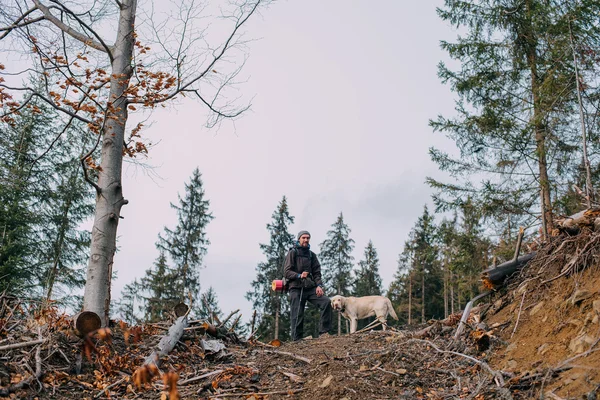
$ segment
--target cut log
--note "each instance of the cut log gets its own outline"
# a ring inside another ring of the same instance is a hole
[[[513,259],[499,265],[485,270],[481,274],[481,279],[486,287],[489,289],[493,289],[503,284],[505,280],[524,266],[535,256],[536,252],[532,252],[520,257],[518,256],[520,252],[522,242],[524,234],[524,228],[520,227],[514,254]]]
[[[594,208],[586,209],[565,218],[561,222],[559,219],[558,223],[559,227],[568,232],[573,234],[578,232],[581,228],[586,226],[591,227],[595,227],[595,222],[600,216],[600,208],[596,207]]]
[[[186,315],[189,309],[189,308],[185,303],[181,302],[182,303],[178,303],[174,308],[174,312],[177,317],[180,317]]]
[[[77,331],[81,336],[85,336],[101,328],[101,319],[99,315],[94,312],[90,311],[83,311],[75,317],[75,327]]]
[[[481,279],[486,287],[490,288],[494,288],[503,284],[507,278],[520,270],[530,261],[534,258],[537,252],[532,252],[517,258],[516,260],[511,260],[501,264],[494,268],[487,269],[481,273]]]
[[[204,322],[201,326],[206,334],[218,339],[224,339],[237,344],[241,344],[243,343],[237,335],[236,333],[231,331],[225,327],[217,327],[208,323],[209,322]]]
[[[473,306],[476,301],[489,295],[493,292],[490,291],[486,292],[480,294],[476,296],[467,303],[464,310],[460,321],[455,334],[454,339],[457,339],[462,333],[469,317]]]
[[[162,357],[167,356],[173,349],[182,336],[188,324],[187,315],[185,315],[178,318],[174,324],[169,329],[167,335],[163,337],[157,345],[157,349],[148,356],[144,361],[143,366],[147,366],[152,364],[157,367],[160,367]]]

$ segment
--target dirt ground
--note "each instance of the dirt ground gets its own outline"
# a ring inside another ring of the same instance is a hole
[[[454,340],[459,315],[423,326],[304,340],[275,347],[262,343],[234,343],[229,340],[217,340],[190,329],[147,384],[136,371],[166,331],[159,326],[131,327],[119,325],[86,341],[74,335],[65,318],[49,313],[20,323],[4,315],[0,328],[0,346],[36,340],[39,326],[50,327],[43,345],[0,351],[0,398],[15,399],[310,399],[552,399],[596,399],[600,393],[600,269],[598,261],[600,246],[587,246],[586,238],[573,239],[559,237],[539,252],[535,259],[506,285],[484,300],[471,313],[466,331]],[[216,343],[224,343],[224,349],[211,348]],[[567,265],[574,267],[564,274]]]

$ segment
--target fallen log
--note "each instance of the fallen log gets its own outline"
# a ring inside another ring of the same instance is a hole
[[[139,388],[140,388],[150,382],[155,375],[159,374],[159,368],[162,362],[162,358],[166,356],[170,353],[181,338],[188,324],[187,314],[179,317],[169,329],[167,333],[159,342],[155,351],[154,351],[147,357],[142,365],[134,372],[132,376],[134,384]]]
[[[515,260],[508,261],[499,265],[495,268],[491,268],[486,270],[481,273],[481,279],[484,283],[485,286],[492,289],[503,284],[507,278],[523,268],[526,264],[534,258],[537,253],[535,251],[520,257]]]
[[[464,310],[460,321],[455,334],[454,339],[458,339],[458,338],[462,333],[469,317],[473,306],[476,301],[489,295],[493,292],[489,291],[480,294],[476,296],[467,303]]]
[[[485,287],[489,289],[494,289],[504,283],[507,278],[524,267],[537,253],[535,251],[519,257],[520,250],[524,234],[524,230],[521,226],[519,233],[514,255],[512,260],[507,261],[497,266],[484,270],[481,274],[481,279]]]
[[[167,334],[160,341],[157,346],[157,349],[150,354],[145,360],[142,366],[147,366],[153,364],[156,368],[160,367],[162,357],[167,356],[173,349],[182,336],[188,324],[187,315],[183,315],[177,319],[175,323],[170,327]]]
[[[600,207],[595,207],[584,210],[558,221],[558,226],[568,233],[573,234],[577,234],[582,227],[593,227],[596,231],[596,226],[600,225]]]
[[[200,325],[206,334],[213,337],[217,339],[224,339],[234,343],[239,344],[243,343],[237,335],[236,333],[231,331],[225,327],[218,327],[209,323],[205,321],[204,323]]]

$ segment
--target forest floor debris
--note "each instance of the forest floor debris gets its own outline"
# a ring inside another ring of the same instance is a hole
[[[182,338],[158,369],[149,369],[145,377],[136,372],[164,335],[166,330],[155,325],[130,327],[122,322],[83,338],[77,336],[70,320],[50,308],[36,314],[16,298],[4,294],[0,299],[0,398],[21,399],[104,399],[109,398],[132,399],[312,399],[316,398],[339,399],[539,399],[594,399],[600,394],[600,269],[598,265],[599,249],[586,243],[598,240],[594,233],[576,238],[560,236],[539,251],[535,259],[506,285],[473,309],[465,330],[458,339],[453,338],[461,315],[402,330],[374,331],[304,340],[275,347],[262,343],[240,341],[226,335],[218,339],[202,334],[203,329],[186,330]]]

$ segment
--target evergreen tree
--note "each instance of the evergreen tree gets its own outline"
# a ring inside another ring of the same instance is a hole
[[[398,260],[398,268],[391,284],[388,296],[399,312],[399,319],[402,314],[406,315],[406,321],[410,324],[414,323],[415,315],[420,314],[421,323],[430,318],[440,318],[444,315],[443,274],[439,257],[440,252],[437,244],[438,238],[438,232],[434,222],[434,217],[425,205],[423,213],[418,219],[411,231]]]
[[[49,135],[48,129],[51,123],[49,114],[33,112],[26,108],[23,113],[16,116],[14,124],[0,124],[0,292],[9,289],[12,293],[19,294],[26,289],[29,294],[36,286],[41,268],[32,253],[36,247],[35,228],[40,219],[33,206],[36,202],[36,194],[40,188],[41,170],[31,164],[37,157],[38,146],[44,145],[43,139]]]
[[[452,220],[444,219],[440,224],[438,232],[438,241],[440,248],[440,259],[442,268],[443,278],[444,318],[458,311],[459,304],[456,301],[456,297],[457,279],[456,275],[457,267],[458,241],[457,216],[456,212]]]
[[[215,315],[218,321],[223,317],[221,310],[218,303],[218,299],[215,290],[211,286],[209,289],[202,293],[201,300],[201,304],[197,318],[208,321],[214,324],[215,322]]]
[[[177,212],[177,226],[172,230],[166,227],[164,229],[164,236],[159,235],[159,247],[167,253],[175,264],[173,280],[171,284],[180,301],[185,302],[190,293],[195,300],[193,304],[199,304],[198,299],[200,288],[199,272],[210,241],[206,237],[206,228],[208,224],[214,217],[209,211],[210,202],[206,199],[200,172],[197,167],[193,172],[189,184],[185,184],[185,197],[178,196],[179,205],[170,204]]]
[[[379,261],[377,251],[370,239],[369,242],[364,251],[364,260],[359,261],[353,286],[353,295],[358,297],[362,296],[381,295],[383,291],[382,288],[382,280],[379,274]]]
[[[88,151],[89,140],[81,142],[81,136],[79,132],[74,133],[70,131],[65,136],[65,140],[55,144],[48,157],[54,165],[46,168],[49,172],[46,176],[46,188],[38,194],[39,215],[40,219],[37,229],[36,257],[43,268],[40,283],[44,297],[49,300],[61,299],[73,305],[72,296],[72,289],[84,287],[85,279],[85,265],[87,261],[90,242],[90,232],[78,228],[93,213],[93,189],[84,179],[80,159],[84,152]],[[79,141],[75,141],[74,135],[78,136]]]
[[[144,307],[144,320],[147,322],[153,322],[165,320],[169,314],[174,308],[179,301],[179,296],[172,284],[175,279],[176,272],[171,269],[168,265],[166,256],[164,251],[161,251],[159,256],[155,262],[153,268],[146,270],[145,276],[141,280],[141,286],[143,287]]]
[[[93,198],[92,189],[84,181],[79,158],[89,144],[89,140],[81,140],[79,124],[74,122],[57,136],[55,128],[56,114],[44,103],[35,101],[33,107],[25,108],[15,120],[15,124],[0,124],[0,290],[8,287],[14,294],[26,289],[28,296],[56,300],[64,295],[61,301],[74,305],[75,298],[72,294],[72,289],[83,286],[83,266],[86,261],[90,233],[77,228],[91,214]]]
[[[600,37],[598,19],[600,3],[592,0],[582,0],[565,9],[564,1],[544,1],[538,0],[510,1],[446,0],[445,7],[438,10],[440,17],[465,33],[454,43],[442,41],[442,48],[462,66],[455,72],[441,62],[438,76],[458,94],[456,108],[457,116],[453,118],[440,117],[430,123],[435,130],[443,132],[456,142],[460,154],[455,157],[435,149],[430,150],[432,158],[442,170],[449,172],[458,183],[447,184],[431,179],[427,180],[437,191],[434,200],[439,208],[460,206],[467,196],[471,196],[475,205],[487,215],[504,220],[506,212],[528,220],[540,214],[544,236],[551,227],[553,204],[552,192],[561,196],[567,183],[573,181],[573,173],[581,163],[581,136],[577,127],[577,102],[574,65],[570,43],[571,32],[580,47],[576,55],[583,59],[584,48],[598,48]],[[598,69],[597,63],[584,63],[589,75]]]
[[[381,295],[383,291],[382,288],[382,280],[379,274],[379,261],[377,252],[370,239],[369,242],[364,251],[364,259],[358,262],[358,268],[355,274],[355,278],[353,284],[353,296],[358,297],[376,295]],[[358,329],[361,329],[373,321],[375,317],[371,317],[367,320],[358,321]]]
[[[399,319],[398,324],[412,324],[412,318],[413,314],[412,305],[412,297],[413,255],[410,240],[404,244],[404,249],[398,258],[397,269],[391,282],[387,292],[387,296],[393,304]]]
[[[323,279],[327,286],[337,294],[345,296],[349,296],[352,282],[351,280],[352,264],[354,258],[351,254],[354,248],[354,240],[349,237],[351,230],[344,221],[342,212],[340,213],[336,221],[332,226],[332,229],[327,232],[327,238],[320,245],[320,251],[319,258],[323,272]],[[337,324],[337,329],[338,335],[341,335],[343,326],[340,313],[338,313]]]
[[[257,312],[257,323],[256,327],[257,335],[263,338],[278,338],[286,341],[290,336],[289,323],[289,314],[283,314],[282,310],[288,308],[289,301],[286,295],[281,295],[271,290],[271,282],[276,279],[282,279],[285,258],[288,251],[294,244],[294,236],[288,232],[288,228],[294,221],[294,217],[289,214],[287,200],[284,196],[273,214],[271,223],[267,224],[267,229],[270,235],[270,240],[268,244],[259,244],[266,259],[256,266],[257,277],[252,283],[252,289],[246,294],[246,298],[253,303],[253,307]]]
[[[415,296],[419,301],[421,316],[421,322],[425,323],[428,318],[438,318],[443,316],[443,298],[439,295],[442,293],[443,279],[440,266],[438,260],[438,250],[436,246],[437,232],[433,215],[429,213],[428,207],[424,206],[423,214],[419,217],[415,225],[412,245],[414,253],[414,273],[416,280],[414,290]]]
[[[121,293],[120,299],[117,303],[116,311],[117,317],[131,325],[137,325],[140,321],[138,312],[143,310],[144,307],[141,304],[142,299],[140,295],[142,288],[136,278],[132,283],[125,285]]]
[[[458,298],[458,307],[466,303],[479,292],[481,271],[489,267],[489,250],[491,243],[483,237],[483,230],[481,224],[481,216],[478,209],[473,205],[470,199],[469,199],[460,207],[461,215],[460,222],[454,239],[454,257],[451,265],[453,278],[453,282],[456,286],[460,295]]]

